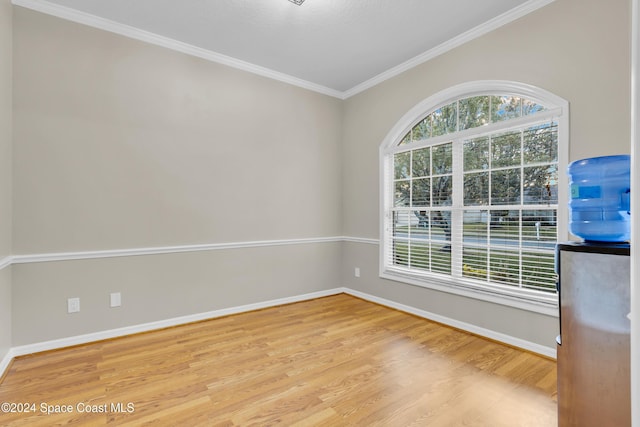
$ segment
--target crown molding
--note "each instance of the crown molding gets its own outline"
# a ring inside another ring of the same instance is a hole
[[[343,99],[343,92],[339,91],[282,73],[277,71],[192,45],[124,24],[113,21],[67,7],[51,3],[45,0],[12,0],[12,4],[46,14],[120,35],[166,48],[213,62],[265,77],[333,97]]]
[[[430,60],[453,49],[473,40],[516,20],[555,1],[556,0],[529,0],[521,5],[451,39],[409,60],[379,74],[376,76],[344,92],[343,93],[343,100],[349,98]]]
[[[60,18],[159,46],[258,75],[322,94],[344,100],[364,91],[470,41],[524,16],[551,3],[556,0],[530,0],[517,7],[451,39],[413,58],[345,91],[336,90],[267,68],[195,46],[153,33],[63,6],[51,3],[45,0],[12,0],[12,4]]]

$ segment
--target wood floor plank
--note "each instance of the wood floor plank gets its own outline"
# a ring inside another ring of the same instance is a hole
[[[35,403],[35,412],[0,413],[0,425],[117,425],[262,426],[273,425],[300,426],[552,426],[556,425],[556,369],[554,361],[347,295],[343,294],[175,327],[15,359],[0,385],[0,402]],[[70,404],[71,413],[43,414],[41,404],[55,408]]]

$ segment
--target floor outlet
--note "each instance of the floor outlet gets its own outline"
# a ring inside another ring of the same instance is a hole
[[[80,311],[80,299],[78,298],[69,298],[68,301],[68,313],[75,313]]]
[[[115,293],[111,293],[110,296],[110,307],[117,307],[121,306],[121,293],[119,292]]]

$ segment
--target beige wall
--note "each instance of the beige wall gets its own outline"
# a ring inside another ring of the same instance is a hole
[[[482,79],[518,81],[544,88],[570,102],[570,159],[629,152],[629,86],[630,72],[629,39],[630,34],[629,1],[604,2],[596,0],[557,0],[551,4],[531,14],[410,70],[346,101],[345,106],[343,146],[344,178],[343,203],[343,229],[346,236],[379,238],[379,173],[378,149],[386,135],[398,120],[417,103],[442,90],[460,83]],[[556,318],[511,310],[496,310],[495,304],[477,302],[469,312],[466,299],[379,279],[377,275],[379,266],[377,246],[351,243],[345,246],[343,261],[343,285],[455,319],[466,318],[467,322],[482,324],[487,328],[553,347],[557,328]],[[355,266],[361,267],[363,277],[356,279],[352,273]]]
[[[340,236],[341,232],[341,179],[340,146],[343,107],[340,100],[124,37],[17,7],[14,11],[14,255]],[[313,244],[95,260],[14,265],[14,346],[307,293],[339,286],[340,243]],[[68,297],[81,297],[81,313],[70,315],[65,312]],[[109,310],[109,292],[122,292],[123,307]]]
[[[339,154],[342,110],[340,100],[117,35],[16,7],[14,39],[15,56],[14,99],[15,167],[14,252],[19,254],[259,240],[332,236],[340,234],[340,172]]]
[[[11,254],[12,216],[12,10],[10,0],[0,0],[0,263]],[[11,266],[0,270],[0,362],[11,346],[11,318],[12,314],[11,291]]]
[[[222,250],[200,252],[39,263],[14,265],[14,310],[13,345],[18,346],[169,319],[312,293],[336,287],[339,282],[340,242]],[[66,297],[80,297],[81,312],[66,314]],[[110,292],[122,292],[122,307],[109,308]]]
[[[378,238],[379,210],[378,148],[388,131],[414,105],[438,91],[466,81],[484,79],[514,80],[536,85],[570,101],[570,159],[629,151],[629,6],[626,1],[557,0],[551,5],[344,101],[339,100],[130,39],[15,7],[13,35],[14,41],[13,251],[14,255],[332,236]],[[286,246],[88,260],[19,264],[1,272],[0,284],[13,282],[13,345],[21,345],[344,286],[552,348],[557,326],[557,318],[378,279],[378,245],[348,242]],[[66,298],[81,297],[81,313],[66,314]],[[123,307],[108,309],[108,293],[122,291]],[[355,266],[361,267],[362,278],[352,277]],[[0,207],[12,198],[0,198]]]

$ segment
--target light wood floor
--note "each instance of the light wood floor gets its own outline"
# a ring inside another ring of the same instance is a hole
[[[17,358],[0,385],[0,402],[15,402],[13,409],[35,409],[28,413],[0,413],[0,425],[103,425],[248,426],[510,426],[556,426],[556,365],[553,361],[343,294],[55,351]],[[71,413],[46,415],[40,412],[49,405],[55,410],[71,409]],[[87,409],[107,412],[87,413]]]

